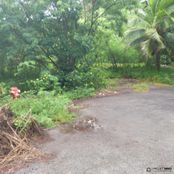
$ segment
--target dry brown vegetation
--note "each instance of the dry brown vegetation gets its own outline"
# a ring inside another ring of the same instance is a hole
[[[15,128],[14,123],[14,115],[11,111],[8,106],[3,106],[5,107],[0,108],[0,170],[3,174],[4,170],[6,173],[10,173],[12,167],[18,163],[32,160],[38,158],[42,156],[41,152],[31,145],[29,137],[30,137],[36,133],[38,135],[39,133],[39,135],[43,134],[43,130],[41,128],[34,119],[30,116],[28,116],[28,118],[27,122],[31,124],[28,124],[27,128],[21,129],[20,131]]]

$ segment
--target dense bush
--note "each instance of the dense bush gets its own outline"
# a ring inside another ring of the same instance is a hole
[[[85,67],[81,67],[76,70],[72,72],[65,77],[64,84],[65,88],[68,89],[86,88],[91,88],[98,89],[104,86],[105,86],[107,73],[102,69],[100,68],[95,67],[89,68],[88,66],[85,70]]]
[[[29,80],[26,82],[28,90],[33,90],[37,92],[38,93],[40,91],[57,91],[55,92],[59,93],[61,92],[61,88],[60,86],[58,77],[50,74],[51,73],[46,72],[44,73],[42,73],[40,77],[34,80]]]
[[[8,94],[8,90],[6,84],[4,83],[0,83],[0,98]]]
[[[23,61],[25,62],[21,62],[17,67],[17,70],[15,74],[15,77],[20,81],[25,81],[29,79],[34,79],[38,77],[39,77],[40,71],[41,71],[39,67],[36,63],[35,61]]]
[[[10,93],[10,88],[13,86],[15,86],[15,82],[13,81],[8,81],[4,82],[0,82],[0,97],[1,101],[4,97],[7,97]]]
[[[121,38],[117,37],[113,38],[113,39],[109,41],[108,46],[107,53],[106,51],[106,56],[107,56],[109,61],[111,62],[113,66],[117,66],[118,63],[136,63],[140,62],[140,58],[138,57],[140,57],[139,53],[135,48],[127,46],[122,40]]]
[[[167,55],[161,55],[161,60],[160,61],[162,65],[170,65],[172,63],[172,59]]]

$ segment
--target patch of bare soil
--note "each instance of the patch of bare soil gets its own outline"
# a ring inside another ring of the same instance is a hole
[[[87,131],[101,129],[102,127],[103,126],[99,125],[98,121],[95,117],[87,116],[83,116],[85,117],[80,117],[72,123],[62,124],[59,128],[62,133],[74,133],[78,131]]]
[[[96,96],[97,97],[102,97],[109,96],[118,95],[119,92],[116,90],[102,90],[102,91],[97,93]]]
[[[89,106],[87,105],[82,103],[83,100],[87,100],[85,99],[77,99],[79,100],[74,100],[70,106],[69,107],[69,111],[73,113],[78,113],[80,109],[83,109]]]
[[[118,88],[119,91],[128,90],[129,90],[132,85],[135,84],[139,83],[139,80],[135,79],[124,78],[126,79],[122,79],[119,81]]]
[[[39,158],[40,158],[44,155],[41,152],[31,145],[30,141],[30,137],[31,137],[36,134],[37,135],[43,135],[43,130],[35,120],[30,116],[27,117],[29,118],[25,121],[28,123],[27,126],[20,130],[20,131],[15,128],[14,123],[14,115],[11,111],[8,106],[3,106],[5,107],[0,108],[0,174],[3,173],[1,174],[7,173],[5,174],[13,173],[14,169],[14,165],[16,167],[23,163],[24,162],[30,161]]]
[[[131,87],[133,84],[137,84],[139,81],[135,79],[124,78],[126,79],[121,79],[118,84],[117,86],[116,86],[112,89],[106,89],[99,92],[97,92],[95,97],[99,98],[100,97],[104,97],[118,95],[124,93],[128,93],[132,91]]]

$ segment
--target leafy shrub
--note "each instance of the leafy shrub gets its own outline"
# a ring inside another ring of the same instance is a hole
[[[21,81],[21,80],[24,81],[30,79],[34,79],[38,77],[40,73],[40,68],[38,68],[38,66],[35,61],[23,61],[25,62],[21,62],[17,67],[17,71],[15,75],[17,79]]]
[[[40,78],[35,79],[37,80],[31,80],[27,81],[27,83],[28,89],[33,90],[37,91],[35,92],[44,91],[53,91],[53,90],[57,92],[58,93],[62,92],[61,91],[61,87],[60,86],[58,77],[52,75],[48,73],[44,73],[40,76]]]
[[[62,123],[70,121],[72,118],[72,114],[69,113],[68,108],[70,101],[67,97],[63,96],[53,96],[52,94],[48,93],[44,95],[43,94],[38,96],[32,96],[25,98],[21,98],[12,102],[10,106],[12,110],[16,115],[17,120],[26,120],[21,118],[25,117],[29,112],[42,126],[47,127],[52,127],[56,125],[56,123],[62,122],[60,123]],[[23,122],[17,121],[15,125],[19,127],[22,126]]]
[[[0,97],[3,97],[9,93],[8,90],[9,92],[8,88],[5,83],[0,83]]]
[[[170,57],[166,55],[162,55],[161,58],[160,62],[161,60],[161,64],[165,65],[169,65],[173,62],[172,61]]]
[[[113,66],[115,66],[119,63],[136,63],[140,61],[139,59],[139,55],[138,51],[134,48],[133,47],[129,47],[123,42],[121,38],[117,37],[116,36],[114,40],[114,37],[113,39],[109,41],[108,46],[107,52],[106,55],[111,63],[112,63]]]
[[[9,94],[9,91],[10,87],[5,83],[0,83],[0,107],[8,103],[10,98],[11,98]]]
[[[87,68],[87,70],[83,68],[79,68],[81,69],[76,70],[69,74],[65,77],[65,82],[64,84],[67,89],[72,89],[83,88],[91,88],[98,89],[104,86],[105,86],[106,82],[106,77],[107,75],[105,71],[100,68]]]

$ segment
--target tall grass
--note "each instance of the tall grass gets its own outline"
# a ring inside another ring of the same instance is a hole
[[[15,100],[11,102],[10,106],[13,112],[14,112],[19,124],[24,124],[19,121],[21,117],[26,117],[26,114],[31,114],[42,126],[50,128],[50,127],[54,127],[57,123],[62,123],[70,121],[73,117],[71,113],[68,110],[68,106],[70,102],[70,101],[67,97],[63,96],[41,95],[43,96],[31,96],[26,98],[22,98]],[[16,125],[19,127],[20,127],[20,125]]]
[[[114,69],[109,69],[111,76],[111,77],[126,78],[131,78],[141,80],[145,80],[151,82],[161,83],[165,84],[174,85],[174,69],[173,67],[169,67],[165,66],[166,67],[161,67],[161,69],[162,70],[158,71],[155,69],[144,66],[121,66]]]

